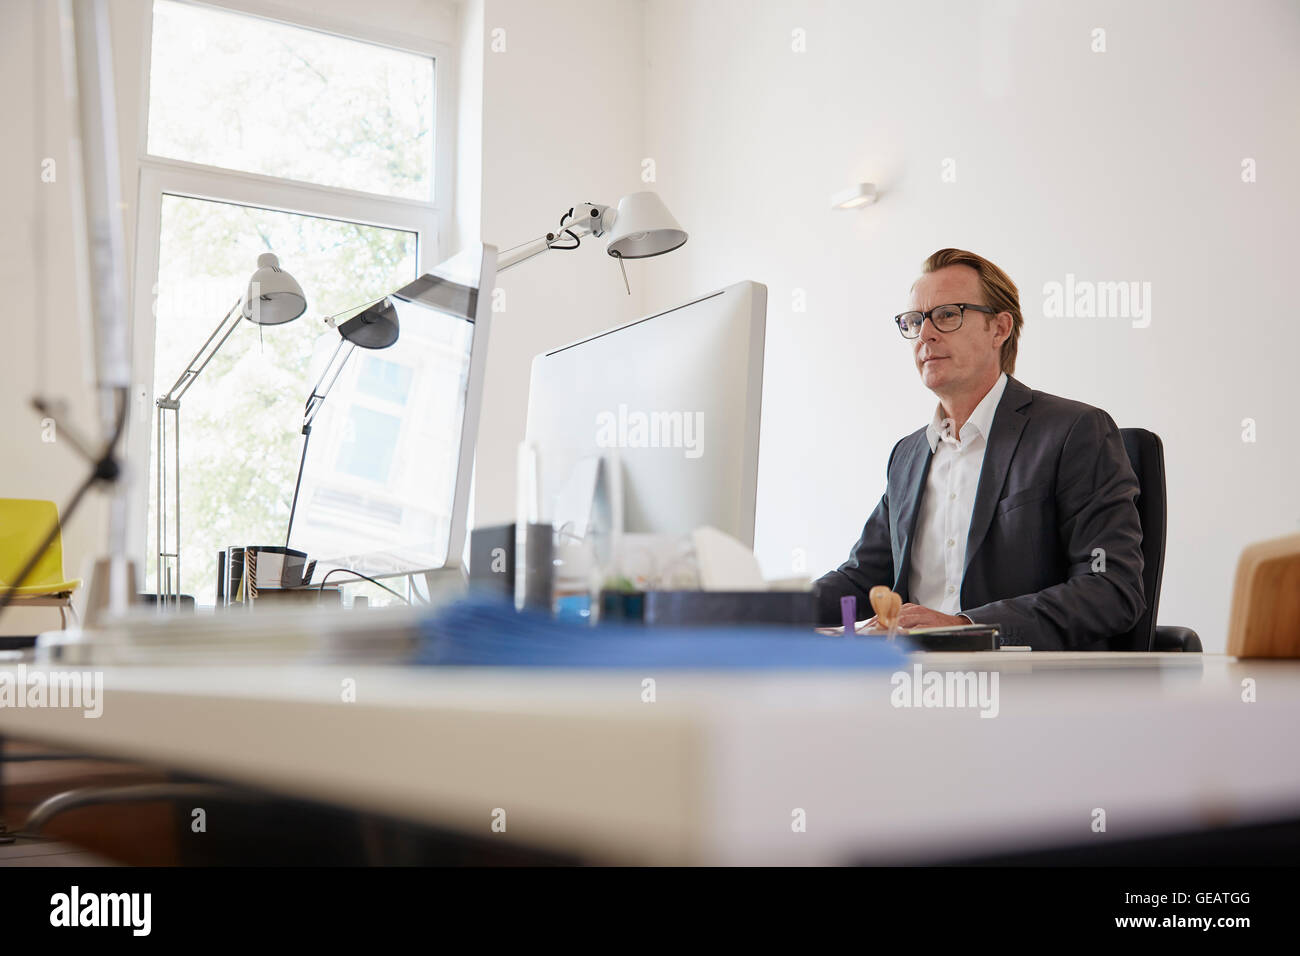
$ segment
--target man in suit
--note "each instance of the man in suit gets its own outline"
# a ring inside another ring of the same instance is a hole
[[[909,310],[895,319],[912,344],[914,361],[923,382],[940,400],[931,424],[898,441],[889,458],[886,489],[846,562],[818,580],[819,617],[824,624],[839,623],[841,596],[856,595],[862,619],[871,587],[886,583],[904,599],[899,625],[905,628],[976,623],[998,624],[1003,644],[1029,645],[1040,650],[1105,649],[1110,638],[1129,632],[1145,611],[1140,521],[1135,502],[1139,487],[1114,420],[1099,408],[1030,389],[1012,377],[1023,320],[1016,286],[1001,268],[974,253],[945,248],[930,256],[912,290]]]

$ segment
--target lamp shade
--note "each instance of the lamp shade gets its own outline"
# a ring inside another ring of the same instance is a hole
[[[242,303],[242,313],[245,319],[260,325],[280,325],[296,319],[305,312],[307,304],[305,296],[299,283],[279,266],[278,258],[272,253],[262,253],[257,259],[258,268],[251,278]]]
[[[607,243],[608,255],[624,258],[646,258],[672,251],[685,243],[688,237],[655,192],[643,191],[623,197],[619,202]]]
[[[368,349],[384,349],[394,344],[399,336],[399,323],[397,310],[388,296],[337,326],[339,333],[346,340],[360,347]]]

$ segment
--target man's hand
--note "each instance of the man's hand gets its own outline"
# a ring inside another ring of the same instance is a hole
[[[906,603],[901,606],[899,621],[899,627],[906,629],[926,627],[960,626],[967,625],[971,623],[967,618],[956,615],[948,615],[917,604]],[[869,628],[879,628],[879,622],[873,617],[864,625]]]

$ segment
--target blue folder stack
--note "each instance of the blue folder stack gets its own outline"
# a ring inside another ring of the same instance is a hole
[[[656,628],[612,622],[594,626],[558,621],[538,612],[516,612],[512,605],[492,598],[472,597],[441,608],[422,624],[420,645],[414,663],[434,665],[590,668],[772,669],[825,670],[896,668],[905,663],[904,648],[875,639],[822,636],[807,627],[737,626]]]

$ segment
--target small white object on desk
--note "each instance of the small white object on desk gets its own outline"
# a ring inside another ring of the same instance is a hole
[[[716,528],[705,526],[696,529],[692,534],[692,541],[695,549],[701,589],[715,591],[761,591],[769,589],[757,559],[751,550],[739,541]]]

